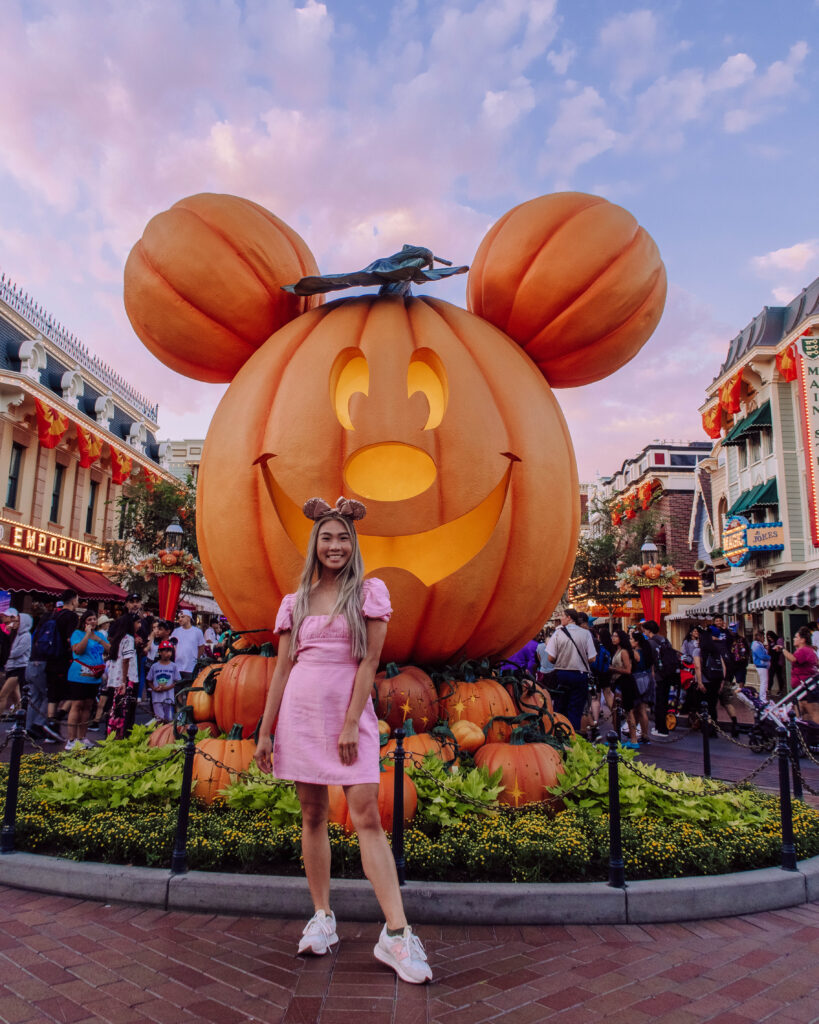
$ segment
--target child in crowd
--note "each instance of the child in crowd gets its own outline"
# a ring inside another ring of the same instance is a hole
[[[152,665],[147,674],[147,682],[151,692],[154,717],[159,721],[168,722],[173,721],[174,705],[174,685],[181,680],[181,674],[177,665],[173,660],[174,646],[169,640],[162,640],[158,646],[159,660]]]

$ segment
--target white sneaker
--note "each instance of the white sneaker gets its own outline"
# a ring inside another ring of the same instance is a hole
[[[78,740],[68,740],[65,744],[64,750],[69,751],[73,750],[77,746]]]
[[[76,745],[81,745],[86,749],[90,749],[96,745],[86,737],[76,741]]]
[[[322,910],[318,910],[304,928],[302,938],[299,943],[298,954],[309,952],[319,956],[327,953],[332,945],[338,942],[338,936],[336,932],[336,921],[333,911],[328,915]]]
[[[393,968],[401,979],[410,983],[421,984],[432,979],[432,975],[422,943],[409,926],[405,927],[403,934],[398,936],[388,936],[386,924],[382,930],[373,952],[376,959]]]
[[[654,739],[658,739],[661,741],[670,739],[668,732],[663,733],[658,731],[654,727],[650,731],[650,737]]]

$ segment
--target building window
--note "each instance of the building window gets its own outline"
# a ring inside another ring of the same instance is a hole
[[[666,457],[664,452],[655,452],[653,456],[654,464],[657,465],[665,465],[666,461]]]
[[[747,443],[742,443],[737,446],[739,469],[743,469],[747,467],[748,463],[748,458]]]
[[[769,429],[763,429],[761,432],[763,454],[767,456],[773,453],[773,440],[772,431]]]
[[[748,442],[749,456],[751,464],[759,461],[761,457],[761,447],[759,435],[755,433],[750,436]]]
[[[99,484],[95,481],[91,481],[89,492],[89,499],[87,508],[85,530],[86,534],[93,534],[96,500]]]
[[[65,471],[63,465],[57,464],[55,467],[54,481],[51,501],[50,514],[50,522],[55,523],[59,523],[60,502],[64,475]]]
[[[696,465],[697,461],[696,455],[679,453],[672,453],[670,456],[670,465],[680,467],[692,467]]]
[[[19,484],[21,474],[24,446],[16,442],[13,442],[10,460],[6,503],[6,507],[14,509],[17,508],[17,504]]]

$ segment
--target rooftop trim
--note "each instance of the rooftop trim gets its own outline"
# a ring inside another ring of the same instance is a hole
[[[93,374],[96,378],[129,403],[153,423],[157,424],[158,404],[152,403],[106,363],[90,353],[86,345],[59,323],[48,313],[2,273],[0,277],[0,299],[21,316],[32,326],[78,364]]]

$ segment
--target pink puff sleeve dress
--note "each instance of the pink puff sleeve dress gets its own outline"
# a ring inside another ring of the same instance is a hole
[[[376,715],[371,701],[367,700],[359,722],[358,757],[352,765],[344,765],[340,760],[337,744],[349,704],[359,663],[351,656],[351,640],[346,617],[305,616],[299,630],[297,656],[284,690],[275,733],[273,754],[275,775],[280,779],[327,785],[346,785],[379,782],[380,740]],[[388,621],[392,613],[387,587],[379,578],[364,580],[362,588],[362,613],[364,617]],[[275,632],[291,631],[295,593],[283,598],[276,620]]]

